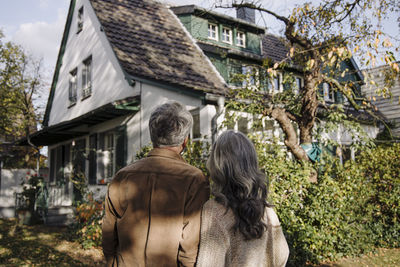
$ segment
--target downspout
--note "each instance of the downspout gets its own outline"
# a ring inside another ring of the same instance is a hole
[[[224,112],[225,101],[225,97],[223,96],[218,96],[217,99],[217,106],[216,110],[217,112],[213,117],[211,121],[211,128],[212,134],[211,132],[212,141],[212,145],[215,141],[218,130],[217,120]]]

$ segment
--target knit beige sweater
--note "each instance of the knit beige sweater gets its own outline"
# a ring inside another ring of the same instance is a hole
[[[289,249],[281,228],[278,217],[272,208],[266,208],[265,213],[264,220],[267,226],[267,230],[261,238],[246,241],[243,236],[239,231],[235,232],[232,228],[235,221],[234,214],[230,209],[226,213],[226,208],[214,200],[209,200],[203,205],[202,216],[200,246],[196,267],[266,267],[285,266],[289,253]]]

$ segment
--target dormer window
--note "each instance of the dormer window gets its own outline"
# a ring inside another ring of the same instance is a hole
[[[232,44],[232,33],[231,29],[224,27],[222,29],[222,42],[223,42],[227,43]]]
[[[240,47],[245,47],[246,40],[245,39],[245,33],[243,32],[238,31],[236,35],[236,45]]]
[[[208,26],[208,38],[214,40],[218,41],[218,26],[214,24],[209,23]]]
[[[77,35],[81,30],[82,32],[83,26],[83,22],[84,10],[83,6],[78,10],[77,23]]]

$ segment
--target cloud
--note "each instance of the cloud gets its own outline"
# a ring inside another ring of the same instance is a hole
[[[54,22],[47,22],[43,21],[27,23],[21,24],[13,36],[12,41],[19,44],[31,54],[35,57],[39,58],[43,58],[45,66],[51,68],[55,65],[62,36],[66,17],[66,12],[60,9],[58,12],[58,19]]]

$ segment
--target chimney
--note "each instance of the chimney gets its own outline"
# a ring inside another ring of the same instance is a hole
[[[255,9],[250,8],[246,7],[241,7],[236,10],[237,19],[241,19],[251,23],[255,24]]]

